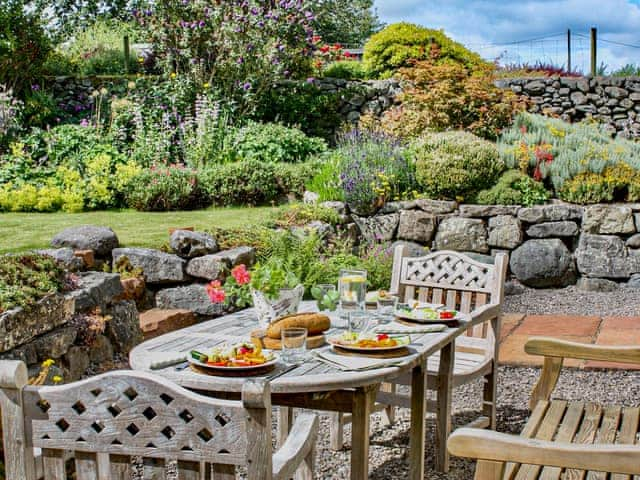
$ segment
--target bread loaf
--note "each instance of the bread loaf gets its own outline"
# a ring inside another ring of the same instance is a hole
[[[253,343],[264,349],[275,350],[281,350],[282,347],[280,339],[276,340],[266,336],[264,330],[258,330],[251,332],[251,339]],[[309,349],[319,348],[325,344],[325,339],[324,335],[317,335],[313,336],[307,337],[306,348]]]
[[[331,323],[329,317],[325,315],[317,313],[298,313],[283,317],[271,323],[267,329],[267,336],[273,339],[280,339],[282,329],[287,328],[295,328],[297,327],[306,328],[309,336],[317,335],[327,330],[331,327]]]

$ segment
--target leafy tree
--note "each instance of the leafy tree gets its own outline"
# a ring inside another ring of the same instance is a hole
[[[0,83],[13,90],[17,93],[22,93],[30,87],[32,81],[38,77],[43,63],[51,48],[51,44],[45,33],[38,15],[27,10],[22,0],[5,0],[0,3]]]
[[[322,37],[323,41],[327,43],[341,43],[351,46],[362,45],[366,40],[370,36],[382,27],[376,12],[373,7],[373,0],[307,0],[306,4],[315,16],[313,26],[316,34]]]

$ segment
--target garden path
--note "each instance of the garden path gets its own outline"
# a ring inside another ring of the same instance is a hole
[[[549,315],[528,315],[513,313],[503,315],[499,361],[502,365],[537,366],[542,364],[543,357],[534,357],[525,353],[524,346],[528,338],[532,336],[547,336],[576,342],[603,345],[640,345],[640,317],[607,316]],[[570,367],[578,367],[584,369],[612,368],[617,369],[640,369],[640,365],[634,365],[609,362],[567,360],[566,365]]]

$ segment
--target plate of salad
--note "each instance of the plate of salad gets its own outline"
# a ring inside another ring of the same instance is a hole
[[[247,371],[265,368],[273,365],[278,362],[279,357],[273,352],[269,350],[264,350],[252,343],[243,342],[232,345],[223,345],[203,352],[194,350],[191,351],[188,357],[188,361],[192,364],[203,368],[220,371]]]
[[[406,303],[397,305],[395,312],[396,317],[420,323],[433,323],[454,321],[460,319],[459,312],[451,309],[447,309],[442,306],[431,304],[424,304],[417,302],[412,304]]]
[[[408,346],[411,342],[409,335],[398,335],[378,334],[371,332],[360,333],[352,332],[345,332],[328,338],[327,342],[332,345],[342,349],[356,351],[379,352],[397,350]]]

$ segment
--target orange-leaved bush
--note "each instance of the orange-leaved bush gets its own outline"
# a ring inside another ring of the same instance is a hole
[[[456,129],[469,131],[481,137],[492,140],[496,139],[502,129],[511,124],[514,113],[524,109],[525,102],[509,90],[501,89],[494,85],[493,67],[485,65],[471,69],[463,65],[451,62],[437,63],[438,53],[436,49],[432,52],[433,60],[415,61],[412,67],[400,69],[399,73],[406,82],[403,93],[400,97],[401,104],[387,111],[381,119],[381,126],[386,131],[400,137],[417,137],[425,131],[440,131]]]

